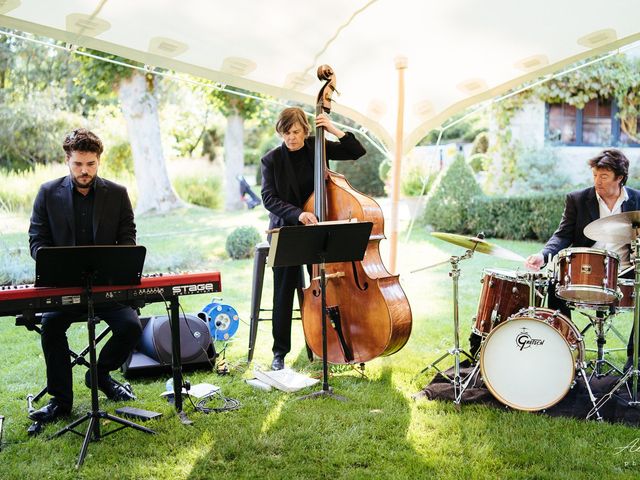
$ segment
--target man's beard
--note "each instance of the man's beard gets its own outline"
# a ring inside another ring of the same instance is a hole
[[[74,175],[72,179],[72,180],[75,186],[79,188],[88,188],[92,187],[95,182],[96,176],[91,177],[87,176],[82,176],[79,178],[91,178],[91,182],[84,184],[80,184],[78,180]]]

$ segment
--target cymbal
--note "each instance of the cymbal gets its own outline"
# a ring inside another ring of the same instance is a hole
[[[629,211],[595,220],[587,225],[584,230],[584,235],[593,240],[609,243],[630,243],[636,238],[637,233],[633,226],[635,224],[640,226],[640,211]]]
[[[445,241],[477,252],[486,254],[513,261],[524,261],[525,258],[516,253],[487,241],[478,237],[469,237],[461,235],[441,232],[432,232],[431,235]]]

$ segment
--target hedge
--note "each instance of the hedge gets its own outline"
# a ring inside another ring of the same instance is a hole
[[[487,237],[523,240],[527,239],[545,241],[551,236],[558,226],[564,209],[566,194],[562,193],[551,193],[547,194],[539,194],[516,197],[488,197],[476,198],[469,208],[464,233],[475,234],[482,231]]]

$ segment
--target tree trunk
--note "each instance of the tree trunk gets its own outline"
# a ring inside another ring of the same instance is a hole
[[[131,77],[121,80],[118,89],[118,93],[121,109],[126,122],[129,139],[131,146],[138,192],[136,208],[136,214],[141,214],[153,212],[162,213],[185,205],[177,196],[171,185],[166,167],[161,141],[157,100],[153,92],[149,89],[145,75],[135,71]]]
[[[227,124],[224,143],[225,183],[225,211],[231,211],[238,210],[243,208],[243,203],[240,194],[240,189],[237,177],[239,175],[243,175],[244,165],[244,118],[240,115],[236,113],[227,117]]]

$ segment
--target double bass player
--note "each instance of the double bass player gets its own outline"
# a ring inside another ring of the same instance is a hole
[[[314,148],[315,138],[310,135],[311,128],[303,110],[297,107],[290,107],[281,111],[275,126],[276,131],[283,138],[283,143],[270,151],[261,159],[262,183],[262,201],[270,216],[269,229],[286,226],[318,223],[317,217],[313,213],[303,211],[303,205],[314,190]],[[300,278],[300,267],[273,267],[274,282],[272,327],[273,343],[273,353],[272,370],[284,369],[284,359],[291,349],[291,326],[294,295]],[[334,126],[327,115],[323,113],[316,116],[316,126],[322,127],[337,138],[339,142],[327,141],[326,146],[327,159],[338,160],[355,160],[363,156],[366,152],[363,146],[352,133],[343,131]]]

